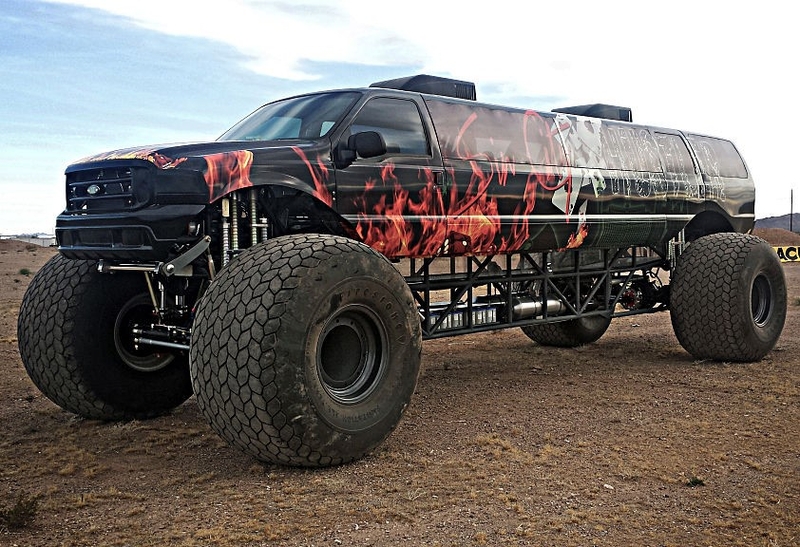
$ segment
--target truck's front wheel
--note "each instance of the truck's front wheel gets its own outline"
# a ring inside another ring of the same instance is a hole
[[[18,336],[21,359],[31,379],[46,396],[64,409],[90,419],[110,420],[147,418],[162,414],[179,405],[192,394],[186,354],[159,351],[135,346],[131,330],[134,325],[152,319],[152,307],[142,275],[124,273],[111,275],[98,273],[92,261],[70,260],[57,254],[34,277],[24,296],[18,319]]]
[[[340,464],[361,457],[381,443],[395,427],[410,400],[416,384],[421,355],[421,331],[418,313],[412,296],[401,274],[382,256],[362,244],[340,237],[307,234],[277,238],[246,250],[215,279],[198,306],[191,342],[191,372],[199,407],[216,432],[236,446],[260,460],[273,463],[317,467]]]
[[[767,242],[752,235],[733,233],[719,233],[700,238],[690,244],[680,256],[671,282],[670,303],[672,326],[681,345],[696,358],[743,362],[760,360],[773,348],[779,338],[785,322],[787,298],[783,268],[776,254]]]

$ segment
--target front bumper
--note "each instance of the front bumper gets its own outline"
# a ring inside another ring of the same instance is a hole
[[[137,262],[166,261],[175,247],[197,237],[189,237],[188,230],[190,223],[197,221],[206,206],[198,205],[166,205],[133,212],[85,215],[63,213],[57,218],[56,235],[59,250],[65,257],[75,259],[101,259]]]

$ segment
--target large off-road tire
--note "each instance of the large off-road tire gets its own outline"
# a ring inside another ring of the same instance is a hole
[[[105,420],[143,419],[162,414],[179,405],[192,394],[188,368],[188,355],[135,348],[130,331],[131,324],[152,318],[152,308],[142,274],[125,273],[112,275],[97,273],[94,262],[67,259],[57,254],[33,278],[24,296],[18,319],[19,349],[24,366],[36,386],[50,399],[64,409],[86,418]]]
[[[676,336],[683,347],[697,359],[748,362],[761,359],[774,347],[784,326],[787,300],[783,268],[776,254],[767,242],[755,236],[735,233],[720,233],[700,238],[690,244],[680,256],[671,282],[670,297],[671,320]]]
[[[549,346],[571,348],[595,342],[605,333],[611,323],[611,318],[603,316],[591,316],[581,318],[552,323],[537,324],[521,327],[522,331],[532,340],[544,346]]]
[[[244,251],[214,280],[198,306],[191,342],[191,372],[198,405],[214,430],[233,445],[264,462],[313,467],[335,465],[362,457],[382,442],[397,425],[415,389],[421,354],[421,331],[419,315],[413,298],[401,274],[381,255],[366,246],[342,237],[309,234],[278,237]]]

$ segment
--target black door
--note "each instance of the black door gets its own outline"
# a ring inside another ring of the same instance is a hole
[[[352,162],[340,163],[336,171],[336,206],[339,213],[349,221],[362,241],[389,257],[421,257],[439,254],[447,236],[441,187],[443,171],[442,162],[437,147],[432,146],[421,112],[421,108],[414,100],[390,97],[373,97],[364,104],[333,145],[335,151],[348,147],[351,137],[359,133],[374,132],[380,135],[385,145],[385,153],[372,157],[356,156]]]

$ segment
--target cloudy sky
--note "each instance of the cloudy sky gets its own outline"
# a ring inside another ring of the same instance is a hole
[[[0,233],[51,232],[64,202],[63,171],[70,162],[93,153],[136,145],[213,139],[262,103],[299,92],[370,84],[375,81],[421,72],[475,81],[481,101],[545,110],[567,105],[602,102],[633,107],[634,121],[726,137],[737,143],[757,181],[756,213],[759,218],[789,213],[790,190],[800,183],[791,166],[797,154],[794,129],[797,65],[800,44],[791,3],[768,0],[749,2],[673,0],[669,2],[566,0],[555,2],[408,0],[392,3],[358,0],[233,0],[200,2],[183,0],[1,0],[0,15]]]

